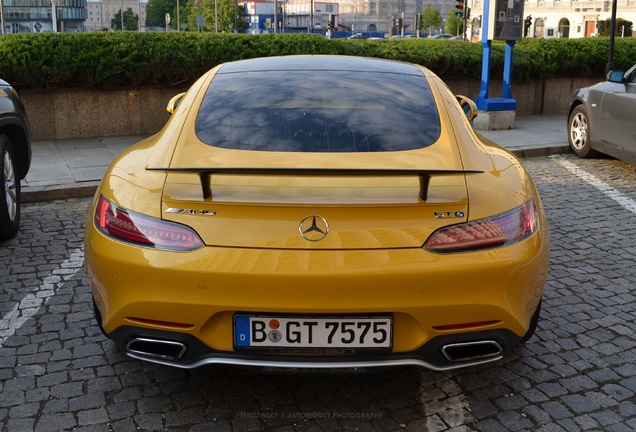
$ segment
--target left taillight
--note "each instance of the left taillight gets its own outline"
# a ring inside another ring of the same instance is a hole
[[[442,228],[432,234],[424,245],[425,249],[433,252],[444,253],[480,250],[508,245],[524,240],[536,232],[539,226],[539,221],[537,209],[534,200],[531,199],[524,204],[508,212],[487,218]]]
[[[201,248],[204,244],[195,231],[185,226],[133,212],[116,205],[100,195],[96,208],[94,219],[95,227],[106,236],[128,243],[151,248],[174,251],[191,251]]]

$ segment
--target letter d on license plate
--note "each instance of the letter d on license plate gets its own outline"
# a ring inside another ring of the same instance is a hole
[[[246,348],[279,348],[283,349],[304,348],[353,348],[386,349],[392,347],[392,317],[388,316],[356,317],[345,318],[341,317],[283,317],[236,315],[234,319],[235,329],[235,346]]]

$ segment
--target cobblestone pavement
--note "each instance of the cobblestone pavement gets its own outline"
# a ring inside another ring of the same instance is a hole
[[[33,431],[158,431],[271,430],[282,431],[387,430],[434,431],[621,431],[636,430],[636,185],[636,168],[614,160],[581,160],[566,156],[525,160],[541,192],[552,228],[552,262],[539,328],[533,338],[502,361],[479,367],[441,373],[406,367],[359,375],[325,375],[262,374],[228,367],[211,366],[188,371],[144,363],[124,357],[100,333],[93,318],[89,291],[83,268],[82,235],[89,199],[79,199],[30,204],[23,206],[23,228],[17,238],[0,244],[0,426],[2,432]]]

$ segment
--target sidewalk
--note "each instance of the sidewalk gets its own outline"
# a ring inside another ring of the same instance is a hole
[[[91,196],[95,191],[103,174],[115,156],[132,144],[144,138],[143,136],[127,136],[123,137],[87,138],[52,141],[36,141],[31,144],[33,152],[31,169],[25,180],[21,183],[22,189],[21,202],[31,202],[56,199]],[[515,121],[515,129],[491,131],[478,131],[485,137],[505,147],[520,157],[529,157],[568,152],[565,115],[536,115],[532,116],[518,116]]]

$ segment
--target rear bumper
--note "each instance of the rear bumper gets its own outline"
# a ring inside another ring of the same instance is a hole
[[[482,364],[498,360],[509,353],[519,342],[521,338],[510,331],[504,329],[440,336],[434,338],[418,349],[411,352],[383,354],[366,354],[330,356],[227,352],[212,349],[192,335],[181,333],[142,329],[135,327],[124,326],[119,328],[109,335],[123,352],[132,358],[180,368],[190,369],[202,366],[219,364],[262,369],[295,369],[304,370],[327,369],[363,369],[403,366],[417,366],[431,370],[440,371]]]
[[[256,250],[206,247],[191,253],[168,252],[129,246],[108,239],[92,229],[85,244],[87,274],[105,332],[130,356],[159,363],[188,368],[209,364],[230,364],[259,367],[312,368],[362,368],[378,366],[415,365],[437,370],[460,367],[499,359],[513,349],[527,331],[542,294],[548,270],[549,244],[539,233],[515,245],[481,252],[437,256],[422,249],[342,251]],[[393,316],[393,340],[391,353],[333,356],[267,354],[235,350],[232,318],[237,311],[256,314],[348,316],[358,314],[379,314]],[[166,358],[138,348],[147,347],[171,354]]]

